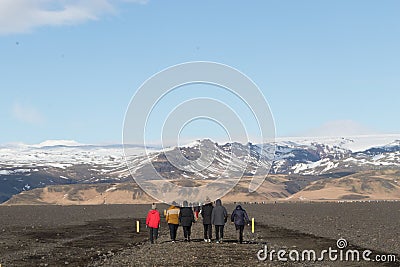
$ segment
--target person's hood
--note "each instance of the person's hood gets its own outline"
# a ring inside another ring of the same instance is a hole
[[[174,205],[172,205],[168,208],[171,209],[175,209],[177,207]]]
[[[150,213],[153,214],[158,213],[158,211],[156,210],[150,210]]]
[[[217,199],[216,202],[216,206],[222,206],[222,201],[219,199]]]
[[[242,210],[242,209],[241,205],[237,205],[236,208],[238,210]]]

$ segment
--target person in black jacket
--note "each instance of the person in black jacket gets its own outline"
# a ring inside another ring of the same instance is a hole
[[[234,222],[237,233],[238,240],[241,245],[243,241],[243,232],[245,224],[248,224],[249,222],[250,221],[246,211],[240,206],[242,205],[237,205],[234,211],[232,212],[231,217],[231,221]]]
[[[179,223],[182,225],[184,234],[185,241],[189,241],[190,242],[191,229],[192,223],[194,223],[195,222],[194,215],[192,208],[188,207],[188,203],[189,202],[185,201],[183,202],[183,206],[180,211],[179,216]]]
[[[212,227],[211,220],[213,208],[212,202],[208,199],[206,201],[207,204],[203,205],[200,212],[203,218],[204,234],[204,241],[210,243],[212,238]]]

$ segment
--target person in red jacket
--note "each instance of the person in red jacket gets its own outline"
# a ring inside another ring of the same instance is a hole
[[[148,213],[146,219],[146,225],[150,230],[150,240],[151,244],[154,244],[154,241],[157,240],[158,234],[158,229],[160,225],[160,214],[156,207],[156,205],[157,204],[153,203],[151,209]]]

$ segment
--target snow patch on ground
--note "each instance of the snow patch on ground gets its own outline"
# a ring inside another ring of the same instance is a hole
[[[107,192],[113,191],[118,189],[117,188],[117,187],[113,186],[114,187],[111,187],[104,191]]]

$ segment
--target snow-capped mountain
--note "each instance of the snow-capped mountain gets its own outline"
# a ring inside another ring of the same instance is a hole
[[[399,135],[386,135],[382,136],[360,136],[344,138],[302,139],[298,139],[295,141],[282,141],[277,143],[276,157],[272,169],[272,173],[289,174],[312,175],[318,175],[341,172],[354,172],[382,168],[392,168],[396,169],[400,168],[400,156]]]
[[[257,168],[271,168],[271,173],[286,175],[292,179],[308,176],[319,177],[340,177],[344,174],[380,169],[400,169],[400,135],[369,136],[313,138],[278,138],[275,143],[261,145],[232,143],[218,144],[208,140],[197,141],[179,148],[174,147],[163,149],[155,147],[147,148],[132,145],[124,148],[129,155],[126,166],[122,145],[95,145],[81,144],[74,141],[46,141],[37,145],[14,144],[0,145],[0,202],[4,201],[13,195],[23,191],[45,186],[61,184],[116,183],[132,181],[129,171],[128,166],[134,177],[141,177],[147,179],[157,179],[150,175],[150,168],[154,168],[163,178],[178,180],[200,180],[215,179],[221,176],[229,176],[238,173],[244,169],[244,175],[251,176],[256,173]],[[272,166],[271,160],[261,148],[267,151],[275,150]],[[195,168],[185,163],[185,160],[196,161]],[[178,151],[184,158],[175,157]],[[177,168],[172,160],[179,164],[182,168]],[[232,160],[233,151],[237,158]]]
[[[47,141],[37,145],[16,144],[0,145],[0,202],[2,202],[11,196],[25,190],[51,185],[66,184],[120,182],[131,180],[124,159],[122,145],[86,145],[71,141]],[[134,151],[138,157],[145,154],[145,148],[138,146],[129,146],[130,151]],[[149,152],[156,148],[146,148]]]

